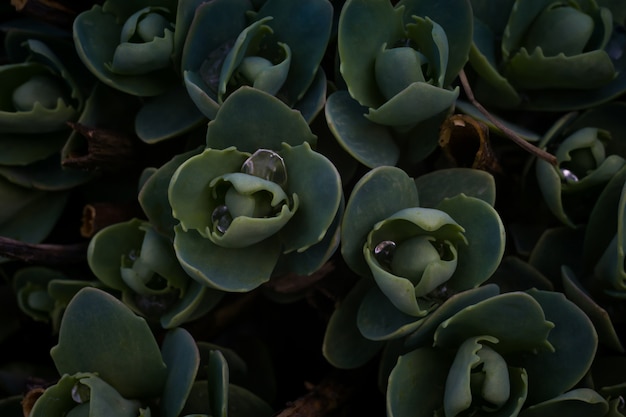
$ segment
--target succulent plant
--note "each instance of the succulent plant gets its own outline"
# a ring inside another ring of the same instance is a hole
[[[560,294],[547,291],[531,290],[527,292],[512,292],[494,296],[466,307],[428,330],[431,339],[422,346],[400,356],[389,376],[387,391],[387,414],[396,417],[408,415],[436,415],[455,416],[470,412],[476,415],[545,416],[565,412],[573,407],[585,411],[585,415],[604,416],[609,410],[608,401],[590,388],[574,388],[589,369],[597,348],[597,339],[595,330],[589,319],[577,306]]]
[[[276,270],[304,275],[313,273],[330,257],[337,245],[336,238],[338,218],[343,195],[339,175],[330,161],[310,148],[316,138],[299,112],[292,110],[276,98],[257,89],[242,87],[229,96],[207,129],[207,147],[203,152],[184,161],[173,174],[168,191],[173,217],[180,222],[175,228],[174,249],[184,269],[196,279],[210,287],[226,291],[248,291],[267,281]],[[245,118],[246,124],[237,123],[241,117]]]
[[[121,292],[121,298],[133,311],[151,320],[157,319],[164,328],[173,328],[206,314],[222,297],[222,293],[203,286],[188,276],[177,261],[171,241],[156,232],[148,222],[133,219],[126,222],[111,225],[99,231],[90,241],[87,258],[91,270],[107,289]]]
[[[217,0],[201,4],[195,13],[182,54],[182,69],[187,90],[191,98],[205,116],[212,120],[228,95],[241,86],[251,86],[278,97],[288,105],[301,111],[307,120],[311,121],[324,105],[326,90],[326,78],[320,64],[327,47],[332,23],[332,5],[326,0],[308,0],[295,3],[287,0],[266,0],[256,11],[254,2],[247,0]]]
[[[610,103],[590,110],[574,118],[570,115],[566,115],[557,122],[540,141],[539,146],[553,150],[557,160],[557,165],[553,166],[545,160],[537,160],[535,164],[536,178],[545,201],[552,212],[559,220],[570,227],[574,227],[575,223],[585,223],[600,191],[606,184],[625,164],[626,148],[623,143],[622,121],[625,114],[625,107],[620,103]]]
[[[475,19],[473,44],[469,62],[479,77],[473,85],[477,96],[483,103],[502,108],[521,108],[553,111],[578,109],[592,106],[608,101],[622,93],[626,87],[622,71],[624,63],[620,58],[624,48],[623,29],[624,4],[616,2],[588,1],[555,2],[547,0],[533,1],[509,0],[493,4],[481,1],[471,1]],[[570,30],[573,26],[579,28],[575,32]]]
[[[181,328],[170,330],[159,345],[146,322],[111,295],[97,289],[87,288],[78,292],[69,304],[61,325],[58,344],[51,349],[51,356],[61,377],[57,383],[47,388],[36,401],[30,413],[31,416],[62,416],[71,413],[86,413],[90,415],[126,416],[149,415],[153,412],[172,417],[190,414],[222,415],[228,411],[229,396],[240,402],[230,416],[271,415],[272,409],[255,395],[240,387],[229,387],[228,364],[219,350],[212,351],[208,360],[208,380],[196,380],[200,363],[200,353],[195,341],[187,331]],[[211,398],[211,404],[207,403],[206,398]]]
[[[79,171],[62,169],[60,153],[73,132],[66,123],[77,120],[82,115],[89,89],[90,81],[75,54],[71,43],[57,32],[51,32],[30,30],[17,25],[5,27],[4,46],[6,60],[0,67],[0,82],[3,86],[0,113],[0,194],[3,203],[0,212],[0,235],[32,243],[39,243],[49,234],[65,207],[68,190],[87,181],[91,176]]]
[[[369,167],[397,164],[402,149],[408,148],[414,161],[423,158],[435,149],[437,142],[436,130],[428,130],[441,122],[442,116],[453,107],[459,93],[458,88],[451,88],[451,84],[467,60],[472,32],[472,16],[469,1],[445,1],[436,3],[417,0],[401,1],[394,6],[386,0],[373,1],[348,0],[342,8],[338,29],[338,53],[341,76],[347,87],[330,95],[326,109],[326,116],[331,129],[342,146],[360,162]],[[447,13],[452,9],[456,10],[454,14]]]
[[[73,25],[73,36],[78,54],[89,70],[103,83],[128,95],[142,98],[143,104],[135,118],[135,130],[138,136],[147,143],[154,143],[174,137],[190,130],[204,122],[204,118],[186,94],[180,74],[180,57],[188,28],[199,1],[187,0],[140,1],[132,4],[117,0],[108,0],[77,15]]]

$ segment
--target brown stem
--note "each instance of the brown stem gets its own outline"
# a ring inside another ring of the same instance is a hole
[[[0,237],[0,256],[20,261],[31,263],[39,263],[53,265],[61,265],[81,262],[86,259],[88,242],[62,245],[58,244],[32,244],[5,237]]]
[[[83,170],[90,171],[100,170],[105,171],[121,171],[135,164],[136,147],[133,138],[124,133],[105,129],[89,127],[78,123],[68,122],[68,125],[74,130],[82,135],[86,140],[87,145],[86,152],[82,153],[75,151],[66,156],[62,162],[63,167],[66,167]]]
[[[462,69],[459,74],[460,81],[467,96],[471,103],[510,139],[523,149],[539,158],[543,159],[556,166],[557,161],[555,156],[533,145],[522,138],[516,133],[504,125],[479,103],[476,99],[470,86],[466,75],[463,69]]]

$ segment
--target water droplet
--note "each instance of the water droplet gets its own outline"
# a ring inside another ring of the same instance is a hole
[[[221,205],[216,207],[212,213],[212,221],[215,229],[221,233],[225,233],[232,221],[232,217],[227,206],[225,205]]]
[[[76,403],[81,404],[88,402],[90,399],[90,388],[86,385],[78,381],[71,389],[71,397]]]
[[[262,178],[276,183],[285,189],[287,182],[287,171],[283,159],[280,155],[273,151],[265,149],[259,149],[250,156],[243,164],[241,170],[244,173]]]
[[[133,262],[137,260],[139,257],[139,251],[132,249],[128,254],[128,259]]]
[[[564,178],[567,182],[575,182],[579,181],[578,177],[571,171],[567,169],[564,168],[560,170]]]
[[[395,242],[389,240],[385,240],[376,245],[374,249],[374,256],[379,263],[380,264],[385,267],[390,268],[393,257],[397,246]]]

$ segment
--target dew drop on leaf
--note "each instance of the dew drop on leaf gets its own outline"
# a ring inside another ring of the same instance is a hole
[[[243,173],[256,176],[273,182],[284,188],[287,182],[287,171],[282,157],[274,151],[265,149],[259,149],[250,156],[243,164],[241,170]]]

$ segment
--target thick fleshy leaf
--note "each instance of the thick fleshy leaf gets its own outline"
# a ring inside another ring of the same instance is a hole
[[[622,198],[624,184],[626,183],[626,168],[622,168],[606,185],[599,196],[590,214],[584,237],[583,250],[585,271],[591,271],[596,265],[601,258],[604,252],[614,238],[620,222],[621,222],[619,209]]]
[[[60,374],[82,372],[97,372],[102,379],[111,385],[125,398],[140,398],[160,395],[166,378],[166,366],[162,360],[158,345],[146,321],[133,313],[123,304],[112,296],[100,290],[86,287],[74,297],[66,309],[59,333],[59,343],[52,348],[50,353]]]
[[[412,16],[416,16],[427,17],[443,28],[447,37],[449,50],[443,86],[447,86],[451,84],[467,61],[470,48],[472,44],[473,24],[473,19],[472,6],[468,0],[449,0],[433,2],[428,0],[403,0],[398,2],[399,7],[405,6],[404,17],[405,24],[413,20]],[[449,12],[454,9],[454,13]]]
[[[428,346],[432,345],[435,332],[438,326],[444,321],[453,316],[464,308],[495,296],[499,295],[499,289],[496,285],[490,284],[486,284],[474,289],[469,290],[453,295],[423,320],[421,326],[414,332],[406,337],[404,343],[407,349],[411,349]]]
[[[89,411],[89,416],[98,417],[104,417],[113,415],[123,417],[133,417],[137,415],[141,406],[140,401],[126,398],[112,386],[98,376],[92,375],[84,378],[80,378],[77,383],[86,385],[89,389],[90,395],[88,403]]]
[[[326,120],[331,131],[341,146],[359,162],[370,168],[387,165],[394,166],[399,159],[400,151],[389,128],[372,122],[365,117],[368,108],[362,106],[345,91],[337,91],[328,98],[325,109]]]
[[[268,149],[278,151],[284,143],[294,146],[307,142],[314,148],[317,140],[316,136],[312,133],[306,121],[298,111],[291,109],[278,99],[264,92],[248,87],[241,87],[231,95],[220,108],[215,119],[209,123],[206,140],[207,146],[212,148],[221,149],[234,146],[240,151],[251,153],[259,149]],[[241,123],[242,117],[245,119],[246,123]]]
[[[198,371],[200,360],[199,352],[194,339],[185,329],[177,328],[167,333],[161,347],[163,360],[168,368],[168,372],[160,402],[161,412],[164,417],[178,417],[184,406]]]
[[[140,227],[144,223],[136,218],[127,222],[119,223],[110,226],[98,232],[90,241],[88,249],[87,260],[91,270],[97,278],[109,287],[120,291],[127,290],[128,286],[124,282],[120,273],[122,262],[124,256],[132,256],[132,254],[139,254],[146,231]]]
[[[541,306],[545,314],[546,319],[555,324],[548,337],[548,342],[554,347],[554,351],[540,351],[532,357],[526,356],[521,359],[520,364],[528,373],[530,381],[528,399],[529,404],[545,401],[562,394],[573,387],[582,379],[589,369],[596,353],[598,338],[592,323],[585,313],[561,293],[548,291],[533,290],[527,291]]]
[[[606,416],[609,409],[609,405],[606,399],[594,390],[587,388],[579,388],[531,406],[519,414],[520,417],[551,417],[557,415],[565,415],[573,417],[602,417]]]
[[[78,116],[78,108],[65,101],[70,99],[69,95],[70,91],[67,92],[68,97],[60,96],[54,99],[53,104],[49,107],[47,103],[43,105],[36,97],[28,99],[30,101],[37,100],[32,103],[32,107],[19,111],[12,106],[8,108],[4,103],[0,111],[0,133],[19,133],[24,134],[35,133],[39,134],[66,129],[66,122],[73,120]],[[38,76],[51,76],[51,70],[40,64],[34,63],[7,65],[0,67],[0,79],[3,84],[19,86]],[[1,96],[3,102],[11,103],[13,94],[9,94],[17,89],[14,88]],[[36,86],[35,89],[41,89],[41,86]]]
[[[493,176],[485,171],[467,168],[450,168],[448,169],[436,170],[420,176],[415,179],[416,184],[420,198],[420,206],[425,207],[436,207],[440,202],[446,198],[452,198],[462,193],[469,197],[479,198],[494,207],[496,195],[495,182]]]
[[[218,350],[214,350],[209,353],[208,368],[207,372],[209,384],[208,385],[209,390],[208,395],[211,411],[210,415],[217,417],[228,417],[228,412],[229,400],[228,395],[229,377],[228,364],[223,354]]]
[[[341,236],[341,251],[344,259],[350,268],[361,276],[372,276],[363,256],[363,247],[373,226],[378,222],[405,208],[419,206],[419,200],[414,181],[401,169],[393,167],[380,167],[371,170],[360,179],[353,189],[344,214]]]
[[[14,183],[24,187],[50,191],[61,191],[76,187],[85,183],[94,177],[91,173],[83,171],[63,168],[59,162],[61,158],[59,154],[55,153],[47,158],[25,166],[0,166],[0,177],[3,177]]]
[[[161,233],[173,239],[174,233],[173,228],[178,222],[172,215],[172,211],[168,197],[168,190],[171,179],[178,167],[189,158],[200,153],[202,149],[196,149],[175,156],[169,161],[162,166],[145,181],[138,194],[138,199],[141,206],[148,219],[155,229]]]
[[[458,96],[460,91],[458,87],[452,90],[441,88],[422,82],[417,82],[412,84],[392,98],[377,108],[371,108],[365,117],[375,123],[397,127],[402,127],[414,125],[435,116],[444,111],[451,108]]]
[[[326,157],[311,150],[310,145],[306,142],[302,145],[293,147],[286,145],[280,153],[284,160],[288,174],[287,195],[297,195],[299,203],[297,211],[287,224],[279,233],[284,246],[284,252],[298,251],[302,252],[323,239],[336,216],[337,212],[342,200],[342,186],[339,174],[334,166]]]
[[[200,283],[219,290],[234,292],[244,292],[249,291],[268,281],[280,255],[280,242],[275,237],[244,248],[224,248],[216,245],[208,239],[202,237],[194,230],[185,231],[178,224],[175,228],[174,246],[178,258],[186,272]]]
[[[436,208],[447,213],[465,229],[465,236],[467,240],[467,245],[458,245],[458,265],[455,274],[447,283],[448,288],[454,291],[464,290],[476,287],[488,279],[496,270],[503,256],[505,245],[505,231],[502,221],[494,208],[483,200],[461,194],[455,197],[443,200]]]
[[[272,20],[269,24],[274,32],[263,39],[260,46],[270,50],[275,49],[271,45],[278,43],[285,43],[291,51],[292,57],[288,75],[286,80],[279,93],[288,105],[292,106],[303,97],[315,78],[318,68],[326,50],[331,31],[333,9],[331,3],[326,0],[304,0],[296,3],[288,0],[267,0],[256,14],[256,19],[262,19],[267,16],[272,16]]]
[[[166,329],[172,329],[180,326],[184,323],[197,319],[203,316],[215,307],[224,296],[223,292],[209,288],[194,280],[190,280],[182,298],[164,314],[160,318],[161,326]]]
[[[564,294],[581,309],[582,309],[592,322],[598,334],[599,342],[604,345],[619,352],[623,353],[625,349],[619,337],[607,311],[599,305],[593,299],[582,286],[572,270],[566,266],[562,267],[563,288]]]
[[[122,23],[118,23],[116,15],[105,11],[101,6],[97,5],[90,10],[80,13],[73,22],[73,34],[77,52],[83,62],[98,79],[109,86],[135,96],[156,96],[167,90],[171,85],[174,79],[174,73],[170,68],[157,70],[135,75],[122,75],[111,72],[107,67],[112,60],[119,42]]]
[[[240,172],[242,165],[249,155],[248,155],[232,147],[224,150],[206,149],[200,154],[189,158],[178,167],[172,176],[168,190],[168,197],[172,210],[173,217],[179,220],[184,231],[195,229],[205,233],[207,229],[213,223],[211,218],[213,210],[211,197],[208,186],[212,180],[224,174],[235,172]]]
[[[71,398],[71,391],[77,381],[76,377],[68,375],[62,375],[57,383],[47,388],[42,395],[35,403],[31,411],[30,416],[35,417],[59,417],[63,416],[74,407],[78,404]]]
[[[389,382],[386,394],[387,402],[387,412],[389,417],[432,417],[436,410],[442,409],[444,390],[448,371],[454,359],[454,352],[430,347],[424,347],[401,356],[389,377]]]
[[[201,114],[195,105],[190,99],[186,91],[183,86],[176,86],[147,102],[139,111],[135,120],[135,131],[138,137],[146,143],[152,144],[178,136],[206,122],[205,116]]]
[[[341,73],[346,82],[350,95],[363,106],[371,108],[376,108],[386,101],[377,87],[374,70],[376,57],[381,49],[385,44],[391,47],[395,42],[405,38],[402,17],[403,9],[395,8],[387,1],[352,0],[346,2],[342,8],[339,20],[338,37],[338,50],[341,61]]]
[[[362,335],[357,327],[357,314],[362,299],[373,284],[366,279],[362,279],[357,283],[334,311],[327,325],[322,346],[322,351],[325,358],[334,366],[341,369],[352,369],[360,367],[372,359],[383,346],[383,342],[368,340]]]
[[[585,233],[585,228],[572,229],[567,227],[560,227],[545,230],[539,239],[532,251],[528,260],[529,264],[535,268],[558,287],[561,281],[561,269],[564,264],[576,271],[582,270],[582,244]]]
[[[422,324],[423,320],[414,316],[403,313],[390,302],[388,297],[380,291],[379,287],[373,287],[364,295],[359,308],[357,318],[357,325],[362,335],[370,340],[387,340],[402,337],[417,329]]]
[[[310,124],[324,108],[326,102],[327,92],[327,80],[326,75],[322,67],[320,67],[317,72],[312,84],[301,99],[293,105],[293,108],[301,112],[306,121]]]
[[[64,210],[68,196],[68,192],[47,192],[19,187],[0,178],[0,196],[2,196],[2,203],[0,207],[0,236],[8,237],[29,243],[38,243],[48,236]]]
[[[515,369],[510,368],[503,357],[498,354],[490,345],[497,345],[498,339],[488,336],[478,336],[467,339],[458,349],[448,374],[443,398],[445,415],[456,416],[477,406],[472,407],[472,403],[477,400],[473,396],[480,396],[480,400],[486,401],[497,415],[508,416],[517,415],[524,404],[527,392],[526,376],[524,370],[519,368]],[[474,385],[476,381],[472,377],[472,369],[480,367],[483,378],[478,387]],[[480,387],[480,392],[475,389]]]
[[[526,293],[515,292],[495,296],[464,308],[453,316],[441,323],[434,334],[434,345],[445,348],[452,348],[457,347],[465,340],[474,336],[489,335],[498,339],[497,351],[502,353],[535,350],[544,350],[553,351],[553,347],[548,340],[548,335],[555,326],[552,322],[547,321],[541,306],[535,299]]]

